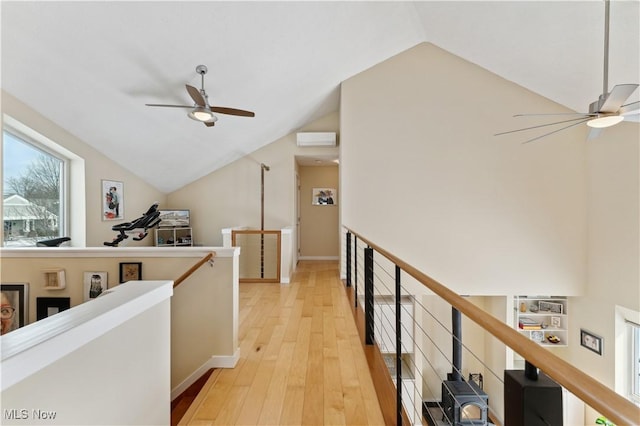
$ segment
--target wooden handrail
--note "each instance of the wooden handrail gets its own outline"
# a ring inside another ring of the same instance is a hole
[[[542,371],[600,413],[619,426],[640,424],[640,408],[628,400],[601,383],[564,360],[525,337],[502,321],[494,317],[425,274],[350,229],[345,228],[350,232],[406,272],[468,317]]]
[[[205,263],[212,259],[216,254],[215,252],[211,252],[205,256],[194,265],[187,271],[174,281],[173,289],[175,288],[184,281]]]

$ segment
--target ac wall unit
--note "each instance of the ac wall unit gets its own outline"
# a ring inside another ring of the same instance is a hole
[[[336,147],[336,132],[301,132],[297,134],[297,145],[301,147]]]

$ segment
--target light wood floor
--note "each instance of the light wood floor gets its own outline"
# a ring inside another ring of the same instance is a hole
[[[290,284],[240,284],[240,328],[239,333],[241,358],[235,368],[215,370],[181,421],[180,425],[382,425],[384,422],[355,324],[339,274],[337,262],[306,261],[300,262]]]

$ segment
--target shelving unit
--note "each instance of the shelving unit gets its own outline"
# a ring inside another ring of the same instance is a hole
[[[155,245],[159,247],[193,246],[192,229],[191,227],[180,227],[172,228],[166,227],[168,228],[155,228]]]
[[[564,347],[568,345],[568,309],[567,298],[563,296],[514,296],[514,326],[520,333],[546,347]],[[560,340],[554,344],[548,337],[555,336]]]

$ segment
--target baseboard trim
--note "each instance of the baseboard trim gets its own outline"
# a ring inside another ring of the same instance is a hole
[[[338,260],[341,258],[338,256],[300,256],[299,255],[298,260]]]
[[[179,396],[191,386],[196,381],[206,373],[209,369],[216,368],[234,368],[240,357],[240,349],[238,348],[233,356],[213,356],[199,367],[182,382],[171,391],[171,399],[172,401]]]

